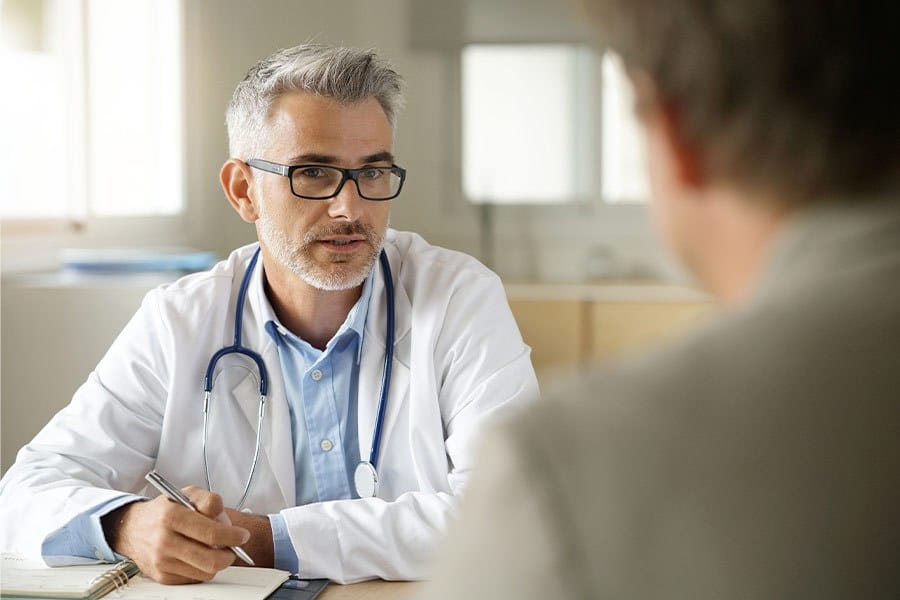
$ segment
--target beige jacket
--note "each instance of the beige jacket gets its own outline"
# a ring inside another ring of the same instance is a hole
[[[892,200],[861,207],[835,206],[814,209],[792,220],[775,244],[769,267],[752,301],[662,350],[607,372],[592,373],[550,394],[502,428],[483,449],[458,528],[454,531],[425,598],[609,598],[613,599],[854,598],[900,598],[900,203]]]

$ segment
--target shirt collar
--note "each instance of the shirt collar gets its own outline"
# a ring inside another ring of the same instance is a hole
[[[371,268],[364,281],[360,297],[351,309],[347,317],[332,340],[337,339],[349,331],[355,332],[360,340],[357,346],[356,357],[357,363],[360,362],[366,322],[372,292],[375,268]],[[251,288],[249,292],[255,295],[258,303],[261,322],[270,336],[277,344],[279,335],[296,335],[281,324],[265,292],[264,265],[261,255],[256,268],[251,278]]]

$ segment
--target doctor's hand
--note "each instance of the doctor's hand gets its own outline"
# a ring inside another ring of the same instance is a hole
[[[231,508],[226,508],[225,513],[233,525],[248,530],[250,534],[250,540],[241,546],[253,560],[256,566],[263,567],[274,567],[274,538],[270,521],[268,516],[239,511]],[[246,566],[241,560],[237,559],[237,565]]]
[[[182,489],[197,509],[196,513],[162,495],[152,500],[128,504],[104,516],[101,520],[107,541],[114,551],[133,560],[144,574],[161,583],[168,584],[192,583],[209,580],[218,572],[232,564],[236,557],[227,546],[238,546],[247,542],[251,534],[245,529],[231,524],[219,495],[193,486]]]

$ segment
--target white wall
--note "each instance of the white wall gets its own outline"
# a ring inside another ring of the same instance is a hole
[[[148,275],[133,278],[89,279],[76,283],[63,277],[45,276],[25,276],[4,280],[0,310],[2,329],[0,394],[2,398],[2,419],[0,423],[0,457],[3,472],[11,465],[19,448],[30,440],[54,413],[68,403],[73,393],[104,354],[115,337],[137,309],[144,293],[168,278]]]

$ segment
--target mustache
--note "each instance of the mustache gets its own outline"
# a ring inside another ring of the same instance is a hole
[[[378,234],[374,227],[369,225],[357,222],[351,223],[337,223],[332,225],[328,225],[309,231],[304,235],[303,242],[304,245],[311,244],[322,238],[340,235],[362,235],[375,247],[380,247],[382,240],[382,236]]]

